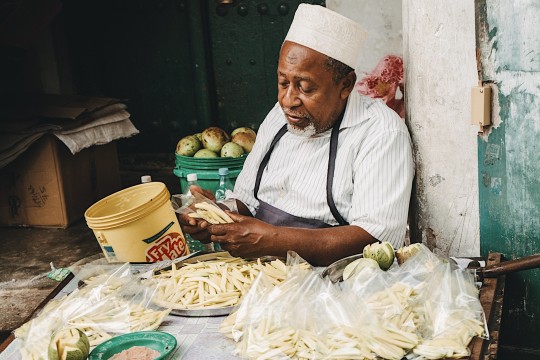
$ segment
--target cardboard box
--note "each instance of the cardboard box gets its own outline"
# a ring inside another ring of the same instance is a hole
[[[0,170],[0,225],[10,225],[65,228],[73,222],[82,218],[87,208],[100,199],[120,189],[120,178],[116,145],[112,143],[86,148],[73,156],[66,146],[52,135],[44,135],[14,161]]]

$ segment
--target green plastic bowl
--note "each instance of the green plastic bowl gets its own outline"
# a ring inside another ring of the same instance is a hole
[[[177,346],[177,341],[175,337],[169,333],[157,331],[141,331],[120,335],[112,338],[98,345],[89,355],[89,360],[106,360],[119,353],[135,346],[143,346],[157,351],[161,354],[155,360],[169,360]]]

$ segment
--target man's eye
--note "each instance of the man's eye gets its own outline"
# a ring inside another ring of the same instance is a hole
[[[300,86],[300,90],[304,93],[308,94],[312,92],[313,90],[314,89],[310,87],[306,87]]]
[[[279,85],[283,88],[287,87],[289,84],[288,82],[279,82]]]

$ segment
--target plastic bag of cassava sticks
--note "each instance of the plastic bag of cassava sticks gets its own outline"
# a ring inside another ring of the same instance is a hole
[[[199,193],[194,192],[191,196],[181,195],[173,195],[171,200],[174,211],[180,214],[184,214],[193,218],[205,220],[211,224],[219,224],[232,223],[233,221],[217,204]]]
[[[65,297],[50,301],[38,315],[15,331],[16,337],[22,339],[21,352],[23,359],[47,359],[48,348],[52,335],[62,329],[75,328],[80,330],[87,336],[91,348],[116,335],[141,330],[155,330],[161,323],[170,310],[157,307],[151,300],[155,290],[141,283],[137,277],[132,276],[129,264],[117,264],[101,267],[98,261],[77,268],[75,276],[82,281],[82,285]]]
[[[78,328],[87,334],[90,340],[90,344],[94,346],[115,335],[138,331],[156,330],[170,311],[155,304],[152,300],[156,288],[141,284],[139,279],[134,278],[100,301],[88,306],[82,311],[78,311],[67,319],[68,326]]]
[[[421,244],[415,244],[408,257],[401,262],[399,267],[394,267],[387,272],[390,289],[400,287],[400,299],[406,294],[408,299],[403,313],[399,318],[398,324],[407,317],[407,324],[401,322],[400,326],[413,327],[420,338],[418,345],[407,355],[407,359],[427,359],[460,358],[469,354],[468,344],[474,336],[483,336],[487,333],[484,315],[474,277],[467,271],[461,269],[449,259],[432,253],[427,247]]]
[[[96,256],[83,263],[77,263],[69,268],[81,285],[67,296],[49,301],[45,307],[32,319],[15,330],[15,337],[22,339],[21,352],[23,359],[47,359],[48,346],[53,333],[67,326],[67,321],[105,299],[114,291],[131,279],[129,264],[108,264],[102,256]],[[99,339],[96,334],[95,340]],[[88,334],[91,339],[92,334]]]
[[[339,284],[343,295],[350,307],[356,309],[363,309],[364,313],[362,316],[354,316],[355,322],[353,328],[349,332],[353,333],[358,344],[361,354],[356,354],[361,358],[368,358],[401,359],[415,347],[420,341],[414,321],[414,315],[412,311],[412,288],[406,284],[396,281],[389,272],[381,270],[376,263],[372,263],[371,259],[359,259],[353,274],[345,280]]]
[[[487,338],[488,334],[487,325],[479,297],[479,291],[476,286],[474,275],[454,264],[449,260],[442,261],[435,268],[422,290],[417,293],[415,311],[418,317],[418,330],[423,340],[412,352],[426,359],[458,358],[470,356],[470,351],[468,346],[473,337],[477,336]]]
[[[237,312],[228,317],[222,325],[221,331],[237,342],[236,353],[245,359],[347,359],[357,358],[374,359],[378,356],[389,359],[400,359],[408,352],[402,348],[412,348],[417,341],[416,335],[385,328],[373,313],[354,298],[345,296],[341,289],[312,271],[298,271],[291,267],[286,280],[278,286],[271,285],[263,274],[258,277]],[[298,258],[296,254],[290,253],[289,257]]]

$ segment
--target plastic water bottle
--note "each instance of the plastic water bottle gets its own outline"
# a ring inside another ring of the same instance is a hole
[[[197,240],[193,239],[192,237],[187,234],[185,234],[188,245],[190,252],[200,251],[198,250],[214,251],[214,243],[203,244]],[[198,178],[196,173],[191,173],[186,175],[187,181],[186,189],[184,189],[184,195],[187,197],[191,197],[192,195],[190,188],[192,185],[201,187],[198,182]]]
[[[191,186],[193,185],[197,186],[201,187],[200,186],[198,183],[198,178],[196,173],[189,173],[191,174],[187,174],[187,182],[186,189],[184,189],[184,195],[191,196],[192,196],[190,189]]]
[[[215,194],[216,202],[219,202],[225,200],[229,197],[232,192],[234,188],[231,181],[229,177],[229,168],[219,168],[218,173],[220,177],[219,182],[218,188],[216,189]]]

